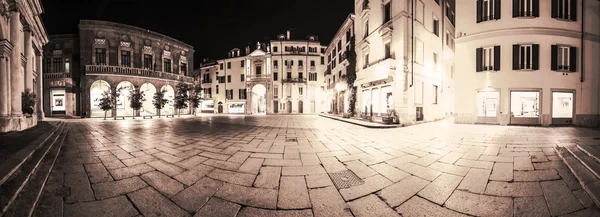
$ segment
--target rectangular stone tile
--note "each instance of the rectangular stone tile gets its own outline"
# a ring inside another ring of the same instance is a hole
[[[583,189],[579,189],[574,191],[573,192],[579,200],[583,205],[585,207],[589,207],[595,204],[594,203],[594,202],[589,196]]]
[[[340,150],[342,151],[336,151],[326,152],[316,153],[319,158],[330,157],[342,156],[349,155],[346,151]]]
[[[281,167],[273,167],[267,166],[269,167],[264,167],[260,168],[260,171],[254,182],[253,186],[261,188],[275,189],[279,189],[280,180],[281,172]]]
[[[238,213],[241,207],[240,205],[230,202],[214,197],[212,197],[193,217],[217,217],[215,216],[224,217],[230,216],[235,217]]]
[[[216,192],[215,196],[225,200],[233,202],[244,205],[263,208],[270,209],[275,209],[277,204],[277,197],[278,193],[277,190],[260,188],[248,187],[226,183]]]
[[[419,157],[424,157],[430,153],[423,151],[421,151],[416,149],[410,148],[405,148],[400,150],[402,151],[412,155]]]
[[[296,148],[290,148],[288,147],[284,149],[284,159],[300,159],[300,154],[298,149]]]
[[[140,178],[160,192],[167,197],[171,198],[184,189],[184,185],[177,181],[160,172],[157,171],[153,171],[142,175]]]
[[[281,186],[279,190],[279,194],[278,198],[277,207],[280,209],[303,209],[311,207],[308,191],[304,177],[300,176],[285,176],[281,178]]]
[[[110,150],[111,153],[116,157],[121,160],[125,159],[134,158],[134,156],[130,155],[130,154],[123,150]]]
[[[94,200],[94,195],[90,186],[86,173],[74,173],[70,174],[65,174],[64,182],[64,186],[70,188],[70,195],[65,197],[65,202],[68,203],[81,202]]]
[[[132,177],[134,176],[141,175],[141,174],[155,170],[155,169],[146,164],[139,164],[134,166],[121,168],[110,170],[109,171],[115,180],[119,180]]]
[[[542,152],[529,152],[531,159],[532,162],[546,162],[550,160],[545,156],[546,155]]]
[[[486,169],[482,169],[472,168],[469,172],[464,178],[458,187],[458,189],[481,194],[485,191],[491,171],[491,170]]]
[[[514,171],[514,180],[517,181],[545,181],[561,179],[558,173],[555,169],[547,169],[546,170],[542,170],[520,171]]]
[[[311,175],[307,175],[306,177],[307,187],[310,188],[321,188],[331,186],[333,186],[333,183],[330,178],[327,174],[313,174]]]
[[[501,156],[495,156],[481,155],[478,160],[482,161],[499,162],[513,162],[513,157]]]
[[[84,165],[82,164],[74,165],[56,164],[55,170],[59,171],[66,174],[71,173],[85,173]]]
[[[493,167],[492,172],[489,178],[490,180],[501,181],[512,181],[513,179],[513,163],[495,163]]]
[[[453,164],[465,154],[466,153],[456,152],[450,152],[450,153],[444,156],[438,160],[440,162],[449,164]]]
[[[465,159],[459,159],[455,164],[455,165],[468,167],[484,169],[492,169],[494,164],[493,162],[481,161]]]
[[[349,217],[353,216],[343,199],[335,187],[331,186],[325,188],[309,189],[310,200],[312,205],[312,209],[315,217]]]
[[[397,182],[411,175],[390,165],[386,163],[379,163],[381,164],[376,164],[369,167],[371,168],[388,179],[394,182]]]
[[[171,163],[175,163],[180,161],[183,160],[182,158],[174,156],[170,154],[162,152],[159,152],[152,155],[164,161]]]
[[[433,154],[429,154],[417,160],[412,161],[412,163],[419,165],[424,166],[426,167],[430,165],[439,159],[443,157],[443,155]]]
[[[281,167],[294,166],[301,166],[303,165],[301,160],[299,159],[265,159],[263,165],[268,166],[277,166]]]
[[[482,154],[485,155],[495,156],[498,155],[499,151],[500,148],[496,147],[486,147],[486,148],[483,152]]]
[[[206,176],[219,180],[234,184],[246,186],[252,186],[253,183],[256,176],[256,175],[251,174],[241,173],[224,170],[219,169],[215,169]]]
[[[132,166],[156,160],[158,159],[151,155],[143,155],[143,156],[132,158],[126,159],[121,161],[127,166]]]
[[[406,178],[381,190],[378,194],[380,197],[384,199],[389,206],[393,207],[397,206],[401,204],[416,194],[431,182],[428,181],[415,176],[410,176]]]
[[[304,166],[311,165],[320,165],[321,163],[319,159],[315,153],[302,153],[301,156],[302,165],[306,165]]]
[[[534,170],[534,168],[530,158],[528,156],[526,157],[514,157],[514,170]]]
[[[365,159],[370,157],[370,155],[361,151],[360,153],[356,154],[347,155],[341,156],[336,156],[340,162],[343,162],[356,160]]]
[[[514,205],[515,209],[514,212],[514,216],[550,216],[544,197],[518,197],[514,199]]]
[[[192,169],[199,165],[201,163],[207,160],[208,160],[208,158],[200,156],[193,156],[186,159],[176,163],[174,164],[182,168],[188,169]]]
[[[208,152],[203,152],[198,155],[200,156],[206,157],[208,158],[215,159],[223,161],[225,161],[231,157],[231,155],[227,155],[218,153]]]
[[[375,175],[364,180],[365,184],[354,186],[349,188],[341,189],[339,191],[343,198],[347,201],[355,199],[363,196],[380,190],[392,184],[392,182],[380,175]]]
[[[107,198],[117,196],[131,192],[147,187],[148,185],[138,177],[133,177],[131,178],[125,179],[117,181],[100,183],[92,185],[97,199],[101,200]]]
[[[440,206],[427,200],[423,199],[419,197],[412,197],[412,198],[399,206],[396,210],[400,215],[405,216],[422,216],[443,217],[468,217],[465,215]]]
[[[394,210],[387,206],[385,202],[382,201],[374,195],[369,195],[348,203],[348,205],[352,211],[355,216],[359,217],[386,216],[388,217],[399,216]]]
[[[293,217],[313,217],[312,212],[310,209],[298,210],[276,210],[262,209],[251,207],[242,207],[237,216],[238,217]]]
[[[444,203],[456,188],[459,184],[463,178],[459,176],[448,174],[442,174],[431,183],[424,188],[418,192],[418,195],[440,205],[444,204]]]
[[[427,167],[441,172],[452,174],[455,175],[464,176],[467,174],[470,169],[469,167],[456,166],[454,165],[438,162],[436,162]]]
[[[281,154],[263,153],[252,153],[250,156],[250,157],[255,158],[274,159],[283,159],[283,155]]]
[[[204,165],[200,164],[195,167],[196,168],[190,169],[179,174],[174,177],[173,178],[186,185],[189,186],[193,185],[195,182],[212,171],[214,168]]]
[[[203,162],[202,163],[202,164],[213,167],[219,168],[221,169],[234,171],[238,169],[238,167],[239,169],[241,164],[233,162],[224,161],[213,159],[209,159]]]
[[[123,217],[127,217],[139,215],[138,211],[134,207],[125,196],[116,197],[104,200],[87,202],[82,203],[68,204],[64,204],[64,216],[100,216]],[[48,213],[44,213],[43,216],[47,216]]]
[[[513,199],[509,197],[500,197],[483,195],[475,194],[457,190],[450,197],[446,202],[445,207],[464,213],[477,216],[513,216]]]
[[[263,164],[264,160],[265,159],[253,158],[249,158],[239,167],[238,171],[251,174],[258,174],[259,171]]]
[[[403,165],[399,167],[398,168],[406,172],[424,179],[431,181],[435,180],[440,174],[441,176],[441,172],[414,164],[413,163],[409,163]]]
[[[461,159],[476,160],[481,156],[484,150],[485,149],[479,148],[475,149],[472,149],[470,150],[461,157]]]
[[[498,155],[498,156],[502,156],[517,157],[527,157],[529,156],[528,152],[516,152],[504,151],[500,151]]]
[[[106,168],[106,169],[110,170],[111,169],[116,169],[126,167],[126,165],[122,163],[122,162],[112,155],[104,155],[106,156],[110,156],[115,159],[110,159],[110,161],[107,157],[106,159],[100,158],[102,163],[103,163]],[[101,156],[99,157],[103,157],[105,156]]]
[[[102,163],[99,163],[95,164],[86,164],[85,167],[88,173],[88,176],[91,183],[95,183],[113,181],[113,179],[109,172],[106,169]]]
[[[357,176],[363,179],[377,174],[377,173],[366,165],[359,161],[347,161],[349,162],[345,162],[348,169],[353,171]]]
[[[178,167],[172,164],[170,164],[160,160],[158,160],[156,161],[148,162],[147,164],[159,171],[169,176],[173,177],[180,173],[184,171],[184,169]]]
[[[326,172],[322,166],[318,165],[316,166],[310,166],[290,167],[282,167],[282,175],[287,176],[309,175],[312,174],[325,174]]]
[[[538,182],[506,182],[490,181],[487,186],[486,191],[485,189],[485,194],[492,195],[500,196],[521,197],[542,196],[542,190]]]
[[[202,207],[215,193],[223,184],[223,182],[206,177],[203,177],[194,184],[175,195],[172,199],[175,203],[188,212],[193,213]]]
[[[342,171],[347,169],[344,164],[339,161],[338,160],[337,158],[333,157],[324,157],[326,158],[321,158],[320,160],[323,166],[328,173],[332,173]]]
[[[144,216],[192,216],[165,197],[155,190],[149,187],[127,194],[131,200]]]
[[[573,212],[584,208],[577,198],[563,180],[559,180],[554,181],[540,182],[540,183],[544,196],[546,199],[550,212],[554,216],[561,215]]]
[[[241,164],[242,163],[249,157],[250,157],[251,153],[250,152],[246,152],[238,151],[230,157],[227,161],[239,163]]]
[[[418,159],[420,158],[412,155],[403,155],[405,156],[397,157],[397,158],[386,161],[386,163],[396,167],[399,167],[406,164]]]

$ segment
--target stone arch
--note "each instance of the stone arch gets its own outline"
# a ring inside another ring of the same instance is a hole
[[[174,89],[171,85],[167,84],[166,84],[162,86],[161,91],[165,91],[164,98],[168,100],[167,104],[165,106],[161,111],[161,114],[166,115],[173,115],[174,113],[174,101],[175,93]]]
[[[266,89],[265,85],[261,84],[256,84],[252,86],[251,91],[251,100],[252,98],[251,105],[251,113],[254,114],[265,114],[267,109],[266,110],[267,104],[266,105],[267,98]]]
[[[286,103],[286,109],[287,113],[292,113],[292,103],[289,99]]]
[[[131,82],[127,81],[121,81],[116,87],[116,89],[121,89],[121,93],[117,100],[117,109],[116,107],[117,116],[133,116],[133,111],[130,106],[130,102],[129,100],[135,88]]]
[[[104,112],[98,105],[102,96],[104,92],[109,92],[111,91],[111,87],[109,83],[103,80],[95,80],[91,85],[89,91],[90,89],[90,117],[104,117]]]
[[[142,103],[142,107],[140,110],[140,115],[144,116],[145,115],[156,115],[156,109],[154,108],[153,101],[154,94],[156,93],[156,89],[154,85],[151,83],[145,83],[141,85],[140,86],[140,92],[144,94],[144,99],[146,100]]]
[[[303,109],[304,107],[303,102],[304,101],[300,100],[298,102],[298,113],[303,113]]]

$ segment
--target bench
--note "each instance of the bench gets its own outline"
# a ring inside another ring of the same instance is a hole
[[[154,118],[150,115],[146,115],[148,116],[143,116],[142,115],[143,119],[149,118],[151,119]]]

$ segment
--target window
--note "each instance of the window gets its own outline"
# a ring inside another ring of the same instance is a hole
[[[455,14],[454,9],[446,0],[446,16],[454,26],[455,23]]]
[[[363,0],[363,10],[368,8],[369,0]]]
[[[216,94],[219,94],[219,85],[216,85]]]
[[[414,61],[422,64],[424,63],[424,45],[422,41],[418,39],[416,41],[416,54],[415,58],[417,59]]]
[[[274,87],[273,89],[274,93],[273,91],[274,98],[278,98],[278,87]]]
[[[231,69],[231,62],[227,62],[227,69]]]
[[[346,33],[346,42],[349,42],[351,37],[351,33],[349,29]]]
[[[514,44],[513,47],[513,70],[539,70],[539,44],[534,44],[524,45]]]
[[[364,60],[363,69],[367,68],[369,65],[369,54],[365,54],[364,56]]]
[[[496,20],[500,19],[501,12],[500,11],[500,0],[478,0],[477,3],[477,23],[490,20]]]
[[[181,74],[186,75],[187,75],[187,64],[185,63],[181,63],[180,65],[181,71],[180,69]]]
[[[476,72],[489,71],[499,71],[500,69],[500,46],[493,46],[495,47],[478,48],[476,51]]]
[[[434,51],[433,56],[433,69],[437,71],[438,69],[438,53],[435,53]]]
[[[325,52],[325,48],[321,48],[321,53],[324,54]]]
[[[240,62],[240,66],[243,67],[244,67],[244,60],[241,60]]]
[[[384,55],[384,59],[388,59],[391,58],[391,53],[390,42],[386,42],[384,46],[385,46],[384,53],[385,51]]]
[[[513,17],[539,17],[539,0],[513,0]]]
[[[262,73],[262,71],[261,66],[256,66],[255,70],[257,71],[255,71],[256,75],[261,75]]]
[[[292,75],[291,77],[292,73],[291,72],[287,72],[287,77],[285,78],[290,79],[291,79]]]
[[[551,48],[552,49],[551,54],[552,59],[551,62],[551,70],[556,71],[565,71],[576,72],[576,64],[577,48],[568,46],[560,45],[552,45]]]
[[[239,89],[239,94],[238,92],[239,99],[247,99],[246,93],[246,89]]]
[[[368,20],[365,20],[363,27],[365,28],[363,28],[364,34],[364,38],[366,38],[369,34],[369,27]]]
[[[278,81],[278,72],[274,72],[273,75],[273,79],[274,81]]]
[[[221,71],[222,69],[223,71],[223,63],[220,63],[219,67]]]
[[[310,66],[313,67],[315,67],[315,61],[313,60],[310,61]]]
[[[303,87],[299,87],[299,95],[301,95],[302,97],[303,93]]]
[[[169,59],[165,58],[164,61],[164,66],[163,69],[164,67],[163,71],[165,72],[169,72],[170,74],[171,70],[171,59]]]
[[[552,10],[551,14],[552,18],[556,18],[574,21],[578,20],[577,19],[577,0],[553,0],[552,3]]]
[[[303,66],[303,61],[301,60],[298,61],[298,66]]]
[[[390,21],[391,19],[391,1],[389,1],[383,6],[384,12],[383,24],[384,23],[386,23]]]
[[[286,86],[286,96],[291,97],[292,95],[292,86]]]
[[[298,76],[299,80],[302,80],[303,78],[303,72],[298,72]]]
[[[309,81],[317,81],[317,73],[309,73]]]
[[[62,65],[63,67],[62,62],[63,62],[62,58],[53,58],[53,71],[54,73],[58,73],[63,72],[62,69]]]
[[[273,52],[278,52],[278,47],[276,46],[273,47]]]
[[[240,80],[242,83],[245,79],[245,75],[244,74],[240,74]]]
[[[51,58],[47,58],[46,60],[46,64],[45,71],[47,73],[51,73],[52,71],[52,60]]]
[[[416,5],[415,14],[416,20],[422,24],[424,23],[424,3],[422,1],[418,0]]]
[[[121,51],[121,66],[126,67],[131,67],[131,52],[129,51]]]
[[[152,55],[144,54],[143,67],[145,69],[153,69],[153,57]]]
[[[433,99],[432,104],[438,104],[438,87],[437,85],[433,85]]]
[[[226,99],[231,100],[233,99],[233,89],[228,89],[230,90],[226,90]]]
[[[95,57],[96,65],[106,65],[106,49],[102,48],[96,48],[95,51]]]
[[[452,35],[448,32],[446,32],[446,45],[453,50],[454,50],[454,39]]]
[[[434,16],[433,19],[433,33],[437,36],[439,36],[439,20],[438,18]]]
[[[322,55],[322,57],[320,57],[320,64],[323,65],[325,64],[325,59]]]
[[[65,73],[69,73],[70,71],[70,60],[69,58],[65,58]]]
[[[227,75],[227,83],[231,83],[231,75]]]
[[[276,60],[274,60],[273,63],[274,68],[278,68],[278,61]]]
[[[219,83],[225,83],[225,76],[217,76],[217,79]]]

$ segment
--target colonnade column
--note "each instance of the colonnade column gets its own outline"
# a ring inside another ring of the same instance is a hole
[[[10,89],[11,88],[10,81],[10,70],[9,72],[11,62],[9,62],[10,58],[8,58],[12,56],[12,51],[13,47],[11,43],[7,40],[1,40],[0,43],[0,117],[6,117],[10,115],[10,104],[11,100]]]
[[[23,41],[21,34],[20,12],[16,11],[11,11],[10,20],[11,23],[10,28],[11,41],[13,42],[14,48],[12,53],[11,64],[12,69],[10,73],[11,93],[11,115],[18,117],[22,116],[21,94],[24,89],[24,72],[22,63]]]
[[[43,56],[39,50],[36,54],[35,59],[36,67],[36,71],[38,75],[37,82],[37,84],[32,84],[38,86],[38,93],[36,93],[37,97],[36,102],[37,100],[37,109],[38,119],[42,120],[45,116],[44,111],[44,103],[43,99],[44,97],[43,92],[44,94],[43,85],[43,77],[42,68],[43,60]]]
[[[24,32],[24,51],[23,53],[27,61],[25,66],[24,81],[24,85],[25,89],[30,89],[28,90],[33,91],[33,70],[35,62],[33,58],[32,51],[32,33],[28,26],[24,26],[23,29],[24,29],[23,34]]]

